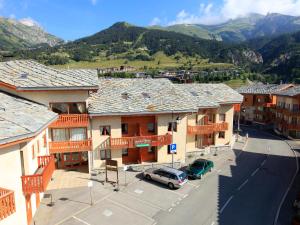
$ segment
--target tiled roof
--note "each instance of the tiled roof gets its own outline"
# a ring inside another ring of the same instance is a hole
[[[195,112],[198,110],[197,103],[186,93],[178,88],[167,79],[99,79],[99,88],[98,92],[93,94],[89,99],[89,114],[108,115],[119,115],[143,113],[150,113],[183,112]]]
[[[187,92],[192,96],[196,98],[198,102],[204,106],[209,102],[210,103],[216,105],[220,104],[224,104],[241,103],[243,100],[243,96],[228,86],[224,84],[201,84],[193,83],[191,84],[179,84],[175,86],[177,86],[183,90]]]
[[[293,85],[289,84],[283,84],[279,85],[275,84],[267,84],[257,83],[250,85],[241,87],[236,90],[237,91],[242,94],[273,94],[281,90],[283,90]]]
[[[294,86],[296,87],[291,87],[287,89],[280,91],[279,91],[275,93],[276,95],[287,96],[293,97],[294,96],[300,95],[300,86]]]
[[[2,144],[21,139],[33,136],[38,132],[39,132],[52,121],[57,118],[57,114],[48,110],[47,107],[13,96],[7,94],[3,92],[0,92],[0,144]]]
[[[10,85],[15,86],[19,90],[48,90],[56,89],[54,90],[75,89],[97,89],[98,80],[97,77],[97,70],[59,70],[43,65],[31,60],[14,60],[16,61],[0,62],[0,81]]]

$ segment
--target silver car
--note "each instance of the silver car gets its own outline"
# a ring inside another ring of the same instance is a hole
[[[145,170],[143,174],[146,179],[150,180],[154,180],[167,185],[170,189],[179,188],[184,185],[187,181],[187,174],[184,172],[173,168],[167,167],[164,167],[160,168],[152,168]]]

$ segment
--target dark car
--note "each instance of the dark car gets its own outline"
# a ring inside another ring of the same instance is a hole
[[[212,161],[203,159],[197,159],[191,164],[187,167],[186,172],[189,178],[196,179],[201,179],[205,173],[210,172],[214,166],[214,164]]]

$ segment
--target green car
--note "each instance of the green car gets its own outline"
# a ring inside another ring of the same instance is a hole
[[[202,159],[197,159],[191,164],[187,167],[186,172],[189,178],[196,179],[201,179],[205,173],[210,172],[214,166],[213,162],[208,160]]]

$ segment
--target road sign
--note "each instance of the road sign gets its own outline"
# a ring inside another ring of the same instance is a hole
[[[170,147],[170,153],[173,154],[177,152],[177,145],[175,144],[171,144]]]

